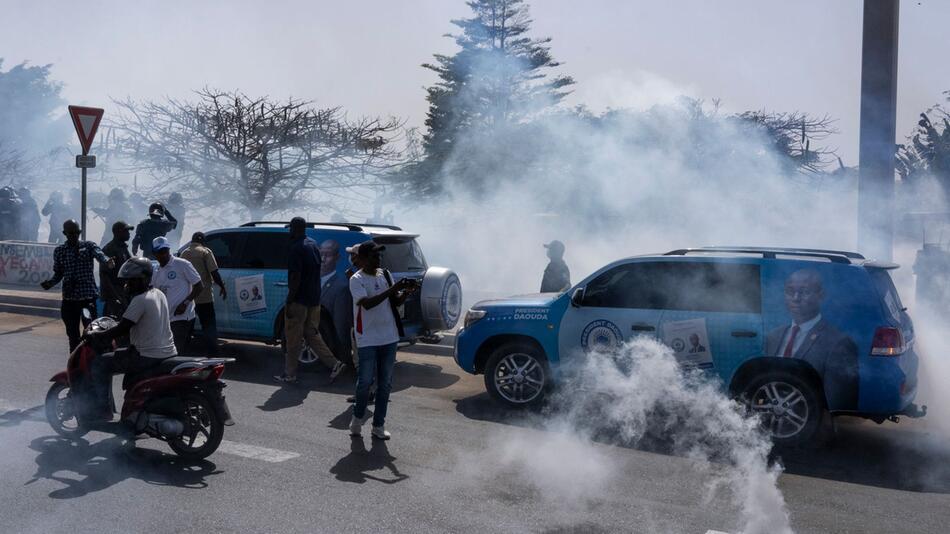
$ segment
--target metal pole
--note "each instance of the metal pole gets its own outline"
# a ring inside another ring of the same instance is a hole
[[[868,256],[882,260],[891,260],[893,253],[893,203],[895,172],[897,69],[899,0],[865,0],[863,11],[863,31],[861,85],[858,203],[858,250]]]
[[[81,212],[81,224],[82,240],[86,241],[86,221],[87,199],[87,170],[84,166],[81,170],[82,174],[82,189]]]

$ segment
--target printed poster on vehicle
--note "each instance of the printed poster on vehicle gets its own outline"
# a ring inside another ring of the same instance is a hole
[[[238,302],[239,310],[242,316],[246,317],[266,312],[267,308],[264,290],[264,278],[263,274],[258,274],[249,276],[235,278],[235,291],[238,297]]]
[[[709,347],[709,343],[705,319],[695,319],[663,323],[663,342],[672,349],[677,360],[680,364],[688,367],[705,368],[712,368],[712,356]]]

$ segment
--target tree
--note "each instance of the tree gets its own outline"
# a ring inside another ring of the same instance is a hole
[[[937,105],[921,115],[917,127],[908,145],[898,145],[897,158],[897,170],[900,177],[909,183],[917,183],[929,176],[937,180],[945,192],[950,191],[950,113],[941,106]],[[946,94],[950,101],[950,90]]]
[[[252,98],[238,92],[224,92],[205,89],[197,92],[197,103],[169,99],[163,102],[116,101],[117,112],[106,126],[115,133],[110,155],[119,158],[130,171],[149,172],[158,178],[158,190],[181,192],[187,199],[205,206],[219,206],[229,201],[245,208],[254,220],[306,205],[310,209],[336,210],[339,200],[349,189],[377,184],[379,174],[390,171],[401,163],[402,153],[393,142],[401,130],[400,121],[374,118],[349,121],[339,108],[315,109],[307,102],[291,99],[279,102],[264,98]],[[320,197],[315,203],[308,197],[311,192],[320,192]]]
[[[523,123],[558,104],[568,93],[567,88],[575,82],[568,75],[548,78],[547,71],[560,65],[550,54],[550,38],[534,39],[527,36],[532,21],[523,0],[472,0],[467,3],[473,13],[473,17],[452,21],[463,33],[451,36],[461,49],[452,56],[435,54],[435,62],[422,65],[438,75],[439,81],[427,89],[428,112],[425,123],[427,131],[423,138],[424,159],[409,169],[409,179],[412,190],[417,193],[430,194],[438,192],[446,161],[458,147],[463,136],[472,135],[489,139],[506,129]],[[461,161],[454,166],[454,172],[461,174],[461,179],[477,190],[483,185],[483,173]]]
[[[832,120],[829,116],[814,117],[802,112],[769,112],[763,110],[745,112],[735,116],[735,119],[760,132],[771,142],[774,152],[781,157],[788,171],[796,171],[808,175],[816,176],[822,173],[832,161],[838,161],[840,166],[843,167],[834,150],[826,147],[812,147],[812,141],[823,141],[830,135],[836,133]]]

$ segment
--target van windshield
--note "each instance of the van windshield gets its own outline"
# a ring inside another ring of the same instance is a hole
[[[415,239],[403,240],[397,241],[376,239],[376,241],[384,245],[385,249],[381,255],[381,266],[386,269],[392,272],[423,272],[427,270],[427,264],[420,247]]]

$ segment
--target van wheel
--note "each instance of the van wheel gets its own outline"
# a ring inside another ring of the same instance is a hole
[[[760,418],[762,428],[769,434],[774,444],[778,446],[794,446],[815,443],[825,411],[818,388],[809,381],[796,374],[783,371],[771,371],[753,377],[741,390],[740,399],[750,413]]]
[[[487,390],[494,399],[510,407],[517,408],[525,408],[540,405],[550,384],[550,374],[546,359],[536,347],[525,343],[508,343],[494,350],[489,357],[485,369],[485,382]]]

